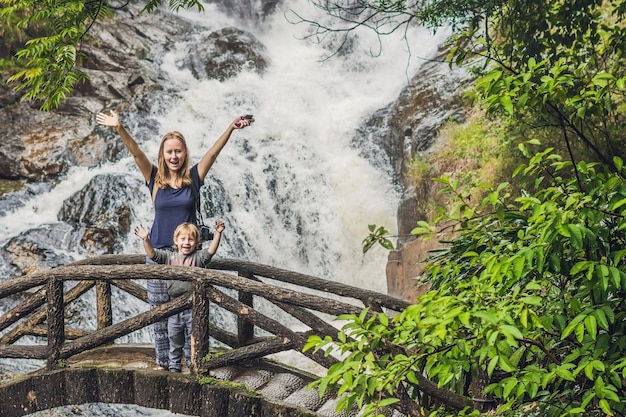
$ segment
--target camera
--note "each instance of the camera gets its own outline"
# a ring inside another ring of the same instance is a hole
[[[209,241],[213,240],[214,236],[215,235],[211,232],[209,227],[205,225],[200,225],[202,226],[199,226],[200,237],[200,241],[202,242]]]

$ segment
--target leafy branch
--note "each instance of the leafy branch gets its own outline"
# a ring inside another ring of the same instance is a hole
[[[96,21],[100,21],[112,15],[112,10],[124,8],[130,0],[117,4],[103,0],[0,0],[0,28],[3,32],[14,31],[18,34],[17,39],[28,38],[27,42],[16,44],[17,51],[12,60],[13,67],[18,68],[7,80],[18,91],[25,91],[21,99],[39,102],[42,110],[50,110],[59,106],[62,101],[71,95],[76,85],[88,79],[87,74],[80,69],[81,53],[83,41]],[[205,9],[199,0],[169,0],[169,6],[172,11],[195,7],[200,11]],[[141,12],[151,12],[161,5],[162,0],[149,0]]]

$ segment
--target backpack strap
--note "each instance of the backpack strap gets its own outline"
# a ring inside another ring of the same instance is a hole
[[[198,188],[192,179],[190,186],[191,186],[192,194],[193,194],[196,205],[196,218],[198,225],[204,225],[204,221],[202,215],[201,210],[200,193]]]
[[[154,204],[156,196],[156,195],[158,188],[156,185],[157,184],[154,184],[152,190],[152,200]]]

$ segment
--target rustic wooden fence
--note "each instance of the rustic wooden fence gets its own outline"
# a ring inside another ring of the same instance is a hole
[[[0,358],[45,359],[48,369],[54,369],[74,355],[104,345],[112,344],[117,339],[186,309],[192,308],[192,374],[198,376],[206,373],[210,370],[288,350],[299,351],[326,369],[337,361],[334,357],[302,350],[310,333],[336,338],[338,330],[314,312],[332,316],[351,313],[359,314],[366,305],[374,313],[387,310],[400,311],[410,305],[399,299],[380,293],[277,268],[238,260],[216,259],[211,262],[212,269],[207,269],[161,265],[146,265],[144,255],[106,255],[80,261],[50,270],[35,273],[0,283],[0,301],[27,291],[32,294],[0,317]],[[165,304],[118,323],[113,323],[112,285],[147,303],[146,289],[133,281],[146,279],[184,280],[193,282],[193,290]],[[65,327],[65,307],[95,286],[97,330],[89,330]],[[306,326],[309,330],[297,332],[284,325],[280,319],[263,314],[254,306],[255,296],[275,305]],[[209,306],[211,302],[233,313],[237,319],[236,332],[209,322]],[[209,356],[209,335],[231,348],[222,353]],[[18,345],[19,340],[27,334],[46,338],[48,344],[36,345]],[[79,281],[74,287],[64,293],[64,281]],[[255,336],[255,327],[262,329],[270,336]],[[302,290],[288,289],[280,286],[282,281]],[[223,292],[220,287],[236,291],[236,297]],[[342,296],[329,299],[328,294]]]

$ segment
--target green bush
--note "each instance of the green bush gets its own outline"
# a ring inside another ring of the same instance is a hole
[[[392,405],[412,417],[426,409],[435,416],[475,415],[497,410],[498,415],[583,416],[624,415],[626,395],[623,385],[626,373],[626,309],[624,305],[626,237],[626,171],[619,157],[613,160],[616,171],[597,164],[579,162],[576,166],[548,150],[533,154],[528,143],[519,147],[530,160],[514,173],[522,191],[511,196],[507,182],[499,185],[473,206],[461,199],[441,221],[458,227],[455,237],[430,258],[426,279],[434,286],[410,307],[392,319],[365,311],[359,316],[344,316],[347,321],[336,341],[311,337],[306,349],[339,350],[346,357],[313,384],[322,392],[331,388],[345,394],[341,408],[367,407],[366,416],[380,415],[381,407]],[[453,196],[462,195],[458,182],[440,178],[446,192]],[[424,223],[415,229],[415,234],[433,234],[433,227]],[[550,186],[544,186],[543,176],[550,176]]]

